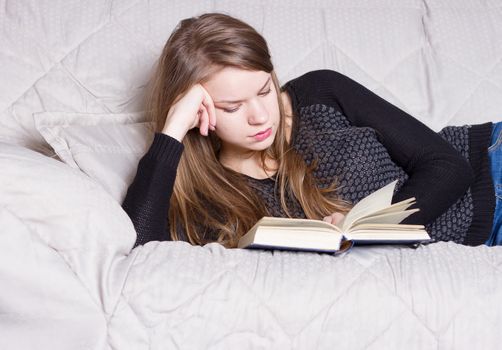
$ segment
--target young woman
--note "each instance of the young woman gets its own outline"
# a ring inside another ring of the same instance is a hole
[[[158,127],[151,147],[140,161],[135,179],[129,188],[123,207],[131,218],[138,235],[136,245],[153,240],[185,240],[198,245],[216,241],[227,247],[235,247],[240,237],[263,216],[301,217],[337,222],[352,204],[394,180],[399,179],[393,201],[415,197],[420,211],[408,218],[405,222],[425,224],[430,235],[437,240],[450,240],[465,244],[500,244],[502,239],[500,231],[501,203],[495,216],[495,198],[490,163],[501,159],[501,123],[459,127],[448,127],[437,134],[412,117],[348,77],[334,71],[324,70],[310,72],[280,86],[274,71],[267,45],[263,37],[247,24],[224,14],[206,14],[181,21],[166,43],[151,85],[148,107]],[[493,142],[491,159],[487,151],[493,138]],[[500,162],[497,177],[500,191]]]

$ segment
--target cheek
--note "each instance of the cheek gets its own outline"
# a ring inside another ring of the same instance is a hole
[[[268,109],[270,114],[278,120],[280,115],[279,107],[277,99],[276,95],[275,97],[274,95],[272,99],[271,97],[267,102],[267,109]]]
[[[218,118],[217,114],[217,124],[216,128],[215,133],[220,139],[226,140],[233,139],[239,136],[239,133],[242,128],[238,122],[227,116],[221,117]]]

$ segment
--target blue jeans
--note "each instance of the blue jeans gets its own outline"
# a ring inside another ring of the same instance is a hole
[[[489,239],[484,244],[491,246],[502,245],[502,122],[493,123],[493,127],[491,141],[491,145],[488,150],[490,160],[491,170],[493,180],[495,189],[496,203],[492,231]]]

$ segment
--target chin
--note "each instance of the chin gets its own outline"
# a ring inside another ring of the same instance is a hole
[[[267,145],[263,144],[265,145],[256,146],[251,149],[254,151],[263,151],[267,149],[272,145],[270,144],[265,144]]]
[[[273,143],[275,138],[275,135],[271,135],[271,137],[270,137],[262,143],[258,145],[256,145],[256,149],[254,150],[261,151],[268,149]]]

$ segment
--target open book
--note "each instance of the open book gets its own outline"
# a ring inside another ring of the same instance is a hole
[[[349,212],[341,222],[335,225],[320,220],[265,217],[261,219],[244,235],[239,239],[238,248],[251,248],[297,250],[328,252],[337,252],[345,249],[353,244],[406,244],[430,241],[430,238],[423,225],[416,225],[400,224],[401,221],[420,209],[407,209],[416,202],[414,197],[391,205],[392,198],[397,180],[396,180],[359,201]]]

